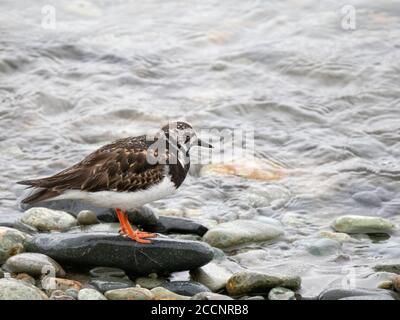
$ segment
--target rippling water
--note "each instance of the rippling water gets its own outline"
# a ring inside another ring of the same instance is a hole
[[[346,214],[378,215],[399,223],[400,201],[400,64],[400,8],[395,1],[299,1],[145,1],[19,1],[3,0],[0,4],[0,166],[0,200],[1,222],[17,214],[15,181],[54,173],[79,160],[95,148],[116,138],[140,134],[159,127],[168,120],[185,119],[198,128],[238,128],[244,125],[255,129],[255,148],[259,157],[273,158],[288,170],[289,174],[272,184],[285,190],[285,204],[276,207],[250,200],[254,190],[270,187],[270,183],[233,178],[190,176],[179,193],[154,205],[159,207],[200,209],[200,217],[224,222],[247,214],[272,216],[285,223],[286,238],[276,243],[250,247],[257,250],[257,259],[246,264],[246,248],[242,248],[234,258],[249,269],[294,273],[303,276],[303,292],[314,294],[331,282],[340,281],[345,266],[355,266],[359,278],[365,277],[374,263],[400,258],[399,235],[378,241],[363,237],[359,243],[343,245],[344,262],[339,263],[331,257],[314,257],[305,252],[301,243],[323,230],[329,230],[329,225],[335,217]],[[353,5],[356,13],[356,30],[346,30],[342,27],[343,5]],[[42,25],[44,5],[54,6],[56,15],[55,30]],[[371,201],[353,196],[368,190]]]

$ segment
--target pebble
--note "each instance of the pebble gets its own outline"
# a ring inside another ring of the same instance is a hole
[[[349,235],[345,233],[339,232],[322,231],[319,235],[324,238],[335,240],[342,243],[349,242],[356,242],[357,240],[353,238]]]
[[[94,277],[113,277],[122,278],[126,277],[126,274],[124,270],[118,268],[104,267],[98,267],[91,269],[89,272],[90,275]]]
[[[229,297],[229,296],[211,292],[202,292],[200,293],[199,293],[190,298],[190,300],[234,300],[233,298]]]
[[[204,235],[203,240],[213,246],[219,248],[227,248],[251,242],[251,243],[275,239],[284,233],[282,228],[273,224],[250,220],[243,220],[239,219],[234,221],[219,224],[217,227],[211,229]]]
[[[391,290],[393,289],[393,281],[389,280],[384,280],[386,281],[382,281],[378,286],[378,288],[382,289]]]
[[[397,277],[394,277],[392,281],[394,289],[396,290],[394,291],[400,292],[400,276],[395,276]]]
[[[96,215],[93,211],[89,210],[81,210],[77,216],[77,221],[79,225],[89,225],[98,224],[99,222]]]
[[[372,191],[364,191],[356,193],[351,197],[357,202],[370,207],[380,207],[382,202],[381,198],[374,192]]]
[[[339,253],[341,249],[341,243],[335,240],[329,239],[317,239],[307,246],[307,251],[311,254],[315,256],[326,256],[330,255],[339,254]]]
[[[47,291],[45,292],[51,293],[56,290],[67,291],[65,290],[71,289],[75,289],[79,291],[81,289],[82,285],[79,281],[68,279],[52,277],[47,276],[49,277],[44,277],[42,280],[42,287]]]
[[[158,224],[159,218],[155,211],[151,209],[151,208],[147,206],[143,206],[143,207],[136,209],[138,210],[129,211],[127,212],[128,218],[131,223],[135,225],[146,226],[153,226]]]
[[[119,268],[138,276],[153,273],[163,273],[190,270],[203,266],[213,259],[213,251],[211,247],[204,243],[192,241],[174,240],[159,237],[152,240],[151,244],[142,244],[116,234],[98,233],[66,233],[38,234],[33,237],[27,242],[26,247],[27,251],[32,252],[44,253],[59,262],[72,266],[82,267],[83,266],[101,266]]]
[[[333,222],[332,226],[335,230],[339,232],[350,233],[390,233],[396,227],[393,223],[386,219],[378,217],[364,216],[350,215],[342,216],[338,218]]]
[[[32,285],[34,286],[36,282],[35,279],[28,274],[24,273],[20,273],[15,276],[15,279],[27,282],[27,283]]]
[[[146,231],[167,234],[171,233],[186,234],[194,234],[199,236],[203,236],[208,230],[208,228],[201,224],[189,219],[177,217],[170,217],[160,216],[156,224],[150,226],[146,226]]]
[[[61,231],[66,230],[72,227],[77,225],[76,219],[71,215],[65,212],[41,207],[35,207],[27,210],[22,216],[21,221],[26,224],[35,228],[40,231]]]
[[[107,291],[120,289],[124,289],[129,288],[134,286],[134,282],[129,279],[130,278],[110,277],[102,277],[98,278],[95,278],[89,281],[89,285],[93,286],[94,288],[103,293]]]
[[[2,265],[8,258],[12,256],[20,253],[24,251],[24,242],[27,238],[27,235],[15,229],[0,226],[0,265]]]
[[[156,300],[188,300],[191,298],[190,297],[177,294],[169,290],[162,287],[158,287],[151,289],[152,294],[153,293],[155,301]]]
[[[345,298],[358,297],[370,297],[371,300],[375,299],[392,300],[397,300],[397,295],[388,290],[378,289],[368,289],[358,288],[352,289],[332,288],[328,288],[319,294],[318,300],[340,300]]]
[[[4,278],[0,280],[0,300],[47,300],[48,298],[41,290],[23,281],[16,280],[14,279]]]
[[[301,285],[301,281],[300,277],[282,277],[274,276],[256,272],[244,271],[236,273],[227,281],[226,288],[229,295],[234,296],[242,295],[247,294],[261,294],[269,292],[271,288],[279,287],[283,287],[295,290],[299,289]]]
[[[147,277],[138,277],[140,278],[136,278],[135,283],[141,287],[149,289],[152,289],[156,287],[162,286],[162,284],[167,280],[157,278],[155,279]]]
[[[232,272],[214,262],[211,262],[200,268],[193,270],[191,273],[192,278],[202,284],[209,288],[211,291],[215,292],[225,288],[227,282],[232,275]]]
[[[22,253],[17,255],[10,257],[3,266],[5,270],[14,273],[26,273],[33,276],[41,276],[51,274],[49,275],[61,277],[65,276],[65,272],[61,266],[55,261],[51,258],[43,254],[37,253]]]
[[[295,295],[295,294],[293,291],[286,288],[280,287],[276,287],[272,289],[271,290],[268,295],[268,299],[271,300],[296,300]]]
[[[77,300],[71,296],[66,294],[61,290],[55,290],[51,293],[50,298],[50,300]]]
[[[110,300],[153,300],[154,298],[154,294],[149,290],[144,288],[140,288],[133,287],[129,288],[128,288],[112,290],[105,292],[105,297]]]
[[[65,294],[70,296],[76,300],[78,299],[78,295],[80,291],[74,288],[70,288],[66,290],[65,289]]]
[[[200,283],[191,281],[173,281],[169,282],[165,282],[160,286],[177,294],[185,296],[192,296],[198,293],[203,292],[210,292],[210,289]]]
[[[81,289],[78,294],[77,297],[78,300],[107,300],[107,298],[102,294],[98,291],[90,288],[83,288],[85,289]]]

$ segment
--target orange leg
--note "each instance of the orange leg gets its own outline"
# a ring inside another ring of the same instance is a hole
[[[129,222],[128,218],[125,212],[120,209],[117,208],[116,211],[121,227],[121,232],[125,235],[126,235],[133,240],[140,243],[147,243],[145,244],[151,243],[151,241],[144,238],[153,238],[157,236],[156,234],[134,230],[133,229]]]

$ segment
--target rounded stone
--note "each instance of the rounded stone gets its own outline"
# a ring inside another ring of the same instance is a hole
[[[234,300],[234,299],[228,296],[216,293],[210,292],[202,292],[193,296],[190,300]]]
[[[286,288],[281,287],[272,288],[268,295],[268,299],[271,300],[295,300],[295,294],[293,291]]]
[[[35,207],[27,210],[22,217],[21,220],[24,223],[35,228],[40,231],[62,231],[70,228],[77,225],[76,219],[71,215],[65,212],[46,208],[39,207]]]
[[[89,210],[81,210],[77,216],[77,220],[78,224],[83,225],[91,225],[99,223],[99,222],[96,215],[93,211]]]
[[[0,265],[2,265],[8,258],[12,256],[20,253],[24,251],[24,242],[27,238],[27,235],[15,229],[10,228],[6,227],[0,227]]]
[[[78,294],[78,300],[107,300],[107,298],[102,294],[98,291],[90,288],[83,288],[85,289],[81,289]]]
[[[16,280],[14,279],[4,278],[0,280],[0,300],[44,300],[49,299],[42,291],[35,287],[23,281]]]
[[[65,294],[69,296],[70,296],[76,300],[78,299],[78,292],[81,292],[74,288],[70,288],[66,290],[65,289]]]
[[[152,292],[154,296],[154,300],[188,300],[191,298],[190,297],[177,294],[165,288],[161,287],[158,287],[151,289],[151,293]]]
[[[165,281],[165,279],[152,278],[148,277],[140,277],[135,280],[136,285],[138,285],[141,287],[149,289],[153,289],[153,288],[161,286]]]
[[[65,276],[65,272],[61,266],[55,261],[51,258],[43,254],[37,253],[22,253],[17,255],[16,255],[9,258],[4,265],[5,270],[15,273],[26,273],[33,276],[52,275],[61,277]]]
[[[323,238],[325,239],[318,239],[314,241],[309,245],[307,247],[307,251],[311,254],[315,256],[325,256],[329,255],[338,254],[340,251],[341,247],[341,243],[335,240],[329,239]]]
[[[350,233],[389,233],[395,229],[395,225],[393,223],[386,219],[378,217],[365,216],[349,215],[338,217],[333,223],[332,226],[335,230],[339,232]]]
[[[112,290],[105,292],[105,297],[110,300],[153,300],[154,298],[154,294],[149,290],[144,288],[140,288],[133,287],[129,288],[128,288]]]
[[[394,291],[400,292],[400,276],[396,276],[397,277],[394,277],[392,282],[393,284],[393,288],[396,290]]]

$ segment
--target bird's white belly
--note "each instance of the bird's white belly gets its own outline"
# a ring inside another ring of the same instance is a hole
[[[99,207],[112,208],[118,208],[126,210],[135,209],[153,201],[155,201],[165,197],[175,192],[176,189],[170,178],[167,175],[160,183],[145,190],[130,192],[104,191],[92,192],[87,192],[79,190],[69,190],[57,197],[51,200],[74,199],[85,201]]]

